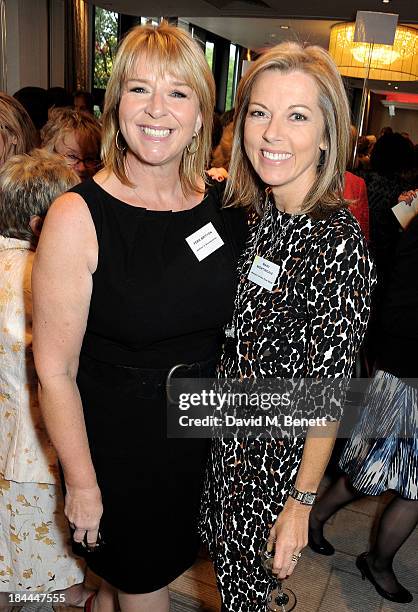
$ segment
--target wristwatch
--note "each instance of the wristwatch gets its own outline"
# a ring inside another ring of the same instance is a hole
[[[317,497],[317,493],[311,492],[304,492],[297,490],[293,485],[289,492],[289,496],[290,496],[302,504],[305,505],[313,506]]]

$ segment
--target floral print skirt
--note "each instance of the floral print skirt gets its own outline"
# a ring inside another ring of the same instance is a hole
[[[84,582],[84,562],[72,554],[68,524],[63,512],[64,502],[61,487],[57,485],[41,483],[19,483],[7,480],[0,473],[0,592],[31,591],[47,592],[64,589],[74,584]]]

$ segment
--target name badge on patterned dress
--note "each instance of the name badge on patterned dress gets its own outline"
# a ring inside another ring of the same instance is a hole
[[[248,275],[248,279],[258,285],[270,291],[271,291],[277,279],[279,272],[279,266],[276,264],[260,256],[256,255],[253,262],[252,266]]]
[[[222,246],[224,243],[211,221],[204,226],[186,238],[186,241],[199,261],[200,262]]]

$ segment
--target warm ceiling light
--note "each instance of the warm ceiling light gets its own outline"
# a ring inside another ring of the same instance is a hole
[[[391,1],[389,0],[382,0],[383,3],[388,3]]]
[[[370,71],[369,78],[375,80],[418,81],[418,30],[404,26],[397,26],[393,46],[378,44],[373,45],[361,42],[354,42],[355,22],[335,24],[331,29],[329,50],[337,65],[342,75],[357,78],[365,78],[371,53]]]
[[[290,26],[286,25],[281,25],[280,28],[284,30],[288,30]]]

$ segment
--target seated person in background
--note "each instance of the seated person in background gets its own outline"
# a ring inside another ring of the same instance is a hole
[[[42,147],[63,157],[69,166],[74,169],[82,181],[92,177],[100,167],[101,128],[97,120],[88,113],[69,108],[57,108],[51,110],[48,121],[41,131]]]
[[[0,531],[0,609],[7,610],[7,594],[20,591],[33,592],[63,591],[67,605],[83,605],[88,593],[84,588],[84,564],[72,555],[68,527],[63,510],[63,498],[57,467],[57,458],[42,423],[37,397],[37,380],[32,353],[32,318],[31,273],[35,250],[44,217],[52,201],[61,194],[79,182],[76,173],[57,156],[42,150],[35,150],[29,155],[12,156],[0,169],[0,398],[0,523],[2,527]]]

